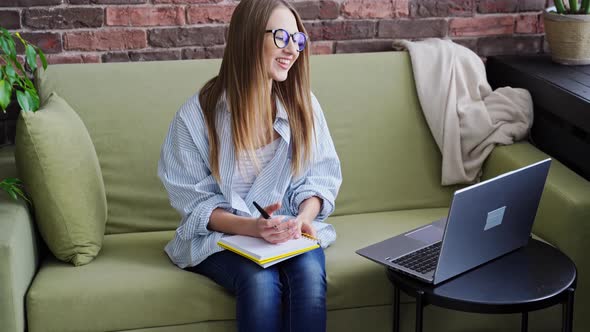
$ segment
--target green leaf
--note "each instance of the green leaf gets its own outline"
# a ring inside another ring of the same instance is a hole
[[[14,40],[10,38],[6,40],[8,51],[7,55],[8,55],[11,57],[16,57],[17,51],[16,53],[16,48]]]
[[[12,64],[22,73],[24,73],[25,72],[23,67],[22,66],[18,61],[17,57],[15,56],[11,56],[10,59]]]
[[[31,111],[31,106],[29,100],[29,99],[25,93],[19,90],[17,92],[16,90],[17,99],[20,106],[23,111]]]
[[[34,91],[35,87],[34,84],[29,78],[25,76],[26,77],[22,77],[22,82],[25,85],[21,84],[21,86],[25,89],[33,89]]]
[[[5,55],[9,57],[12,56],[16,56],[16,50],[14,41],[11,34],[9,33],[4,34],[4,32],[0,38],[0,46],[5,54]]]
[[[17,200],[19,197],[27,202],[27,203],[32,204],[28,197],[28,195],[21,189],[22,185],[22,180],[15,178],[8,178],[0,182],[0,188],[9,194],[13,199]]]
[[[12,185],[22,185],[22,181],[20,179],[16,178],[7,178],[2,182]]]
[[[37,54],[33,46],[29,44],[26,44],[25,51],[26,56],[26,60],[28,64],[32,71],[33,71],[37,68],[37,64],[36,60]]]
[[[35,112],[36,111],[38,110],[40,105],[40,101],[37,93],[35,89],[27,89],[25,92],[26,95],[29,100],[31,107],[31,111]]]
[[[4,80],[0,80],[0,109],[5,110],[8,106],[10,102],[11,96],[11,84]]]
[[[20,40],[24,47],[27,43],[22,37],[19,32],[16,32],[14,35]]]
[[[10,50],[9,45],[6,39],[2,38],[0,38],[0,47],[4,53],[4,54],[9,55]]]
[[[9,65],[8,64],[5,68],[5,72],[11,85],[14,85],[18,80],[17,74],[13,67]]]
[[[43,52],[39,47],[35,47],[38,55],[39,55],[40,59],[42,63],[43,69],[46,69],[47,67],[47,61],[45,56]]]
[[[569,0],[570,10],[570,14],[576,14],[578,11],[578,0]]]
[[[564,0],[554,0],[554,3],[556,7],[557,12],[560,14],[564,14],[566,11],[563,1]]]
[[[12,187],[13,190],[17,195],[28,203],[31,204],[31,202],[28,198],[24,191],[17,187]]]
[[[16,192],[14,192],[12,187],[3,187],[4,190],[15,200],[19,199],[18,198]]]

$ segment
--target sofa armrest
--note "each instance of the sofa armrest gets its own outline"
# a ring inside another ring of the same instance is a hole
[[[590,182],[575,173],[555,159],[553,159],[533,228],[533,233],[557,247],[567,255],[575,262],[578,273],[578,283],[575,299],[575,326],[584,330],[590,329],[590,261],[587,256],[590,251]],[[514,145],[496,147],[484,165],[483,178],[486,179],[549,157],[549,156],[525,141]]]
[[[25,296],[29,286],[37,270],[39,258],[38,248],[33,220],[28,208],[22,200],[16,201],[9,197],[4,191],[0,191],[0,331],[24,331],[26,326],[25,311]],[[15,176],[14,166],[12,158],[8,156],[6,151],[0,151],[0,179]]]
[[[566,252],[582,250],[586,247],[590,248],[590,242],[588,237],[590,233],[590,182],[586,180],[569,169],[558,161],[553,158],[552,163],[533,228],[533,232]],[[484,165],[483,179],[487,179],[503,173],[550,157],[527,142],[521,142],[512,145],[496,147]]]

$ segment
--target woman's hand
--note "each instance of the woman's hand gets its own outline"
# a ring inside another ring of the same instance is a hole
[[[262,217],[256,218],[256,233],[262,238],[268,242],[275,244],[285,242],[293,238],[300,230],[295,219],[283,222],[284,216],[272,217],[272,214],[276,211],[280,209],[282,203],[278,202],[264,208],[264,209],[271,217],[271,219],[265,219]]]
[[[312,223],[314,221],[306,221],[302,223],[301,230],[302,233],[305,233],[312,236],[312,237],[317,238],[317,234],[315,228]]]
[[[312,224],[313,220],[309,220],[300,216],[299,216],[295,219],[296,223],[296,232],[294,238],[299,238],[303,232],[304,233],[310,235],[315,238],[316,236],[316,231],[313,225]]]
[[[317,196],[313,196],[303,201],[299,207],[299,212],[297,218],[299,231],[296,235],[297,239],[303,233],[310,235],[315,238],[317,238],[315,229],[313,225],[313,221],[317,216],[321,208],[322,204],[322,200]]]

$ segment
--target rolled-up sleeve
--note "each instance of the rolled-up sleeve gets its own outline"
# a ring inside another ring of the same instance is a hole
[[[334,212],[335,206],[335,202],[342,180],[340,162],[333,143],[323,112],[319,103],[316,98],[312,94],[312,102],[315,119],[315,130],[316,132],[312,157],[312,161],[303,175],[294,180],[290,187],[289,194],[289,199],[290,207],[293,213],[298,214],[301,203],[308,198],[315,196],[319,197],[322,201],[322,207],[315,221],[324,221],[328,216]]]
[[[171,124],[162,148],[161,155],[158,165],[158,175],[167,191],[171,205],[181,214],[182,218],[180,225],[177,229],[177,235],[184,240],[189,240],[197,236],[207,235],[213,233],[207,227],[212,211],[217,208],[221,208],[231,211],[231,206],[222,195],[217,182],[212,175],[202,156],[200,151],[209,151],[206,147],[197,148],[197,144],[206,144],[205,139],[195,140],[191,135],[181,110],[176,115]]]

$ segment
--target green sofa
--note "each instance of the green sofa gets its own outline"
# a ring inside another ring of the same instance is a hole
[[[37,79],[43,101],[55,90],[77,111],[87,127],[98,155],[106,192],[108,216],[102,250],[91,264],[77,267],[58,261],[47,251],[36,231],[32,212],[21,202],[17,202],[0,193],[0,332],[24,331],[133,331],[166,332],[195,331],[230,331],[235,329],[234,298],[207,278],[175,268],[163,251],[179,221],[156,174],[161,145],[173,115],[182,103],[219,69],[220,60],[197,60],[132,63],[53,65]],[[334,213],[328,220],[335,226],[339,238],[326,251],[328,286],[328,326],[330,331],[390,331],[392,324],[392,288],[382,267],[355,254],[355,250],[446,215],[452,192],[459,187],[441,187],[441,155],[424,120],[415,91],[409,55],[404,52],[312,56],[312,89],[322,105],[342,164],[343,182]],[[590,250],[590,183],[556,161],[552,165],[534,228],[535,235],[558,247],[576,262],[579,274],[574,325],[576,331],[590,331],[590,261],[585,256]],[[520,315],[487,315],[457,312],[429,306],[425,310],[424,331],[515,331],[520,329]],[[544,158],[545,154],[526,142],[495,148],[484,168],[484,179]],[[530,331],[558,331],[561,323],[561,307],[555,307],[530,314]],[[410,297],[402,295],[401,324],[403,331],[412,331],[414,324],[414,305]],[[16,174],[12,149],[1,149],[0,154],[0,178]]]

